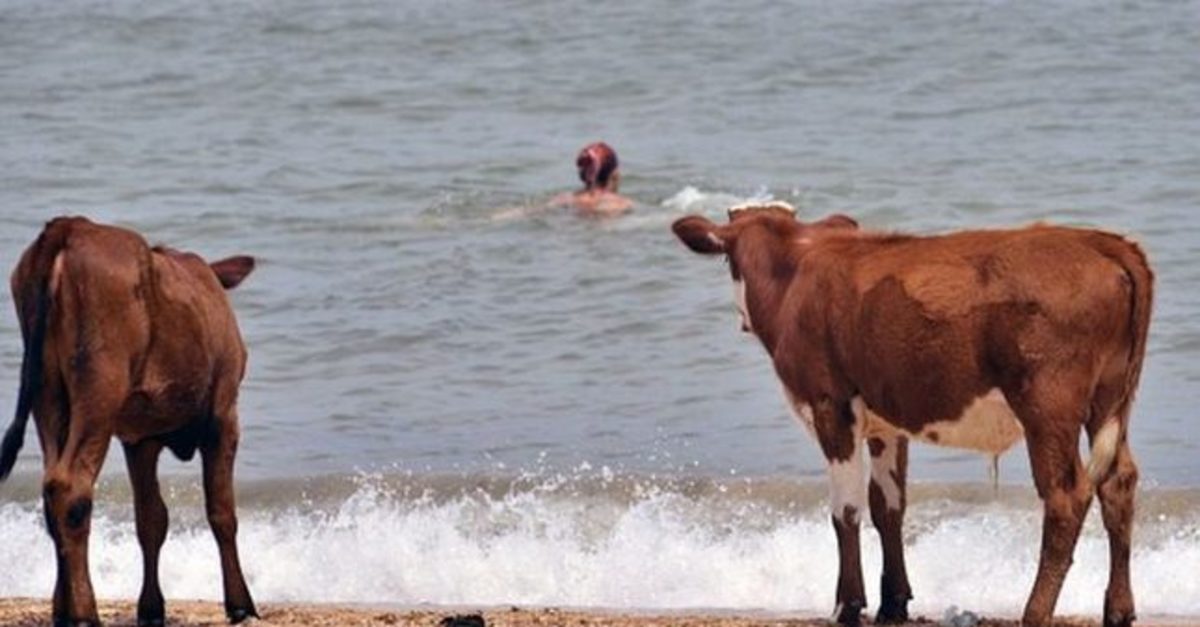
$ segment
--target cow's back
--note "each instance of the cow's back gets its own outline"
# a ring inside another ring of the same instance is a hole
[[[1133,300],[1130,274],[1116,250],[1137,248],[1119,237],[1090,230],[1053,227],[1035,227],[1009,231],[980,231],[925,238],[903,238],[871,249],[869,243],[850,250],[854,310],[840,313],[844,320],[837,332],[850,384],[860,389],[868,405],[910,430],[918,430],[927,422],[957,419],[966,407],[993,392],[1016,388],[1037,370],[1068,362],[1095,363],[1097,371],[1123,371],[1134,355]]]
[[[193,254],[153,251],[141,236],[127,229],[95,224],[82,218],[60,218],[48,224],[40,240],[61,240],[61,248],[53,258],[47,280],[51,306],[48,312],[44,374],[53,383],[47,389],[65,391],[68,397],[95,396],[99,403],[116,406],[119,418],[114,433],[127,443],[176,431],[210,414],[219,393],[233,402],[244,365],[244,351],[228,301],[215,276],[204,262]],[[39,254],[37,242],[26,253],[13,276],[14,292],[20,302],[19,284],[33,280]]]

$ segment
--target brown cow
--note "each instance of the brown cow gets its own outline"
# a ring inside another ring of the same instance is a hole
[[[861,232],[854,221],[839,215],[810,225],[797,221],[791,208],[782,204],[731,209],[729,223],[721,226],[697,215],[676,220],[673,232],[695,253],[727,256],[743,329],[756,335],[769,354],[792,407],[815,436],[828,462],[833,522],[840,552],[836,621],[855,626],[866,603],[859,554],[859,514],[868,505],[884,549],[879,622],[904,622],[911,593],[905,569],[901,529],[904,512],[908,438],[999,453],[1024,437],[1045,515],[1039,571],[1022,620],[1029,625],[1049,625],[1094,488],[1098,490],[1112,555],[1104,615],[1105,625],[1129,625],[1135,617],[1129,578],[1130,536],[1137,471],[1127,440],[1128,416],[1145,353],[1154,279],[1140,248],[1121,237],[1100,231],[1045,226],[922,237]],[[1077,447],[1083,429],[1091,440],[1091,462],[1085,468]],[[870,451],[869,493],[862,458],[864,440]]]
[[[12,288],[25,346],[16,416],[0,447],[0,481],[10,473],[21,445],[30,410],[34,413],[44,457],[44,514],[57,553],[57,579],[53,600],[54,624],[99,624],[88,568],[87,549],[94,484],[113,435],[123,444],[135,502],[137,535],[143,552],[144,582],[138,605],[138,624],[163,625],[165,611],[157,573],[159,551],[166,537],[168,515],[156,477],[157,459],[164,445],[185,461],[201,450],[207,515],[220,551],[227,617],[234,624],[257,614],[242,574],[236,547],[236,522],[232,472],[239,431],[236,402],[247,356],[225,291],[238,285],[255,267],[252,257],[236,256],[210,265],[194,254],[149,247],[142,237],[131,231],[74,217],[53,219],[23,255],[12,275]]]

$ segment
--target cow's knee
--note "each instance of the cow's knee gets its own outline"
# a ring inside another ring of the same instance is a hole
[[[1053,519],[1068,522],[1080,521],[1086,514],[1086,506],[1090,501],[1090,495],[1079,490],[1058,489],[1050,492],[1043,500],[1046,514]]]
[[[49,477],[44,481],[43,488],[44,511],[48,530],[51,536],[57,539],[68,539],[86,532],[93,508],[93,491],[89,482],[82,480],[73,480],[56,474]]]
[[[213,533],[219,541],[231,540],[236,536],[238,525],[236,514],[231,510],[223,508],[210,508],[207,513],[208,522]]]
[[[82,506],[75,504],[77,499],[73,499],[72,486],[68,478],[57,474],[53,474],[46,477],[43,483],[43,509],[48,532],[55,539],[61,539],[62,535],[78,526],[68,524],[68,514],[72,512],[72,504],[75,508],[73,519],[79,518],[79,510]]]
[[[1122,450],[1118,455],[1111,471],[1099,484],[1097,488],[1098,495],[1104,505],[1109,506],[1123,501],[1127,499],[1131,500],[1136,488],[1140,474],[1138,468],[1131,455]]]
[[[47,479],[43,484],[42,497],[43,495],[43,513],[47,531],[51,537],[57,541],[61,537],[59,532],[60,528],[58,521],[58,495],[65,491],[65,483],[52,479]]]
[[[1044,545],[1054,558],[1062,560],[1065,569],[1072,563],[1072,552],[1085,516],[1090,498],[1075,491],[1056,490],[1044,497]]]
[[[75,532],[81,530],[90,519],[90,515],[92,511],[93,503],[90,496],[79,496],[72,499],[67,506],[64,519],[67,532]]]

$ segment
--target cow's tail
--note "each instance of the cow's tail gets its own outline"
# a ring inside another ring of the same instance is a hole
[[[1092,441],[1088,473],[1093,485],[1097,485],[1109,472],[1121,444],[1127,436],[1130,411],[1141,374],[1146,349],[1153,299],[1154,277],[1144,253],[1137,244],[1114,235],[1105,234],[1101,251],[1120,265],[1126,273],[1131,286],[1131,313],[1130,318],[1131,344],[1125,380],[1121,397],[1112,416],[1107,418]]]
[[[50,284],[56,258],[66,245],[69,223],[63,219],[56,219],[48,224],[39,237],[23,256],[14,273],[13,288],[24,344],[18,399],[14,419],[6,431],[0,447],[0,482],[10,474],[23,443],[29,415],[41,389],[43,381],[43,357],[46,332],[52,297]]]

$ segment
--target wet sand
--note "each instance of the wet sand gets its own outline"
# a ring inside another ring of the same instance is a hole
[[[490,627],[559,626],[586,627],[596,626],[637,627],[826,627],[829,621],[821,617],[720,611],[634,612],[599,610],[536,608],[496,608],[482,609],[432,607],[428,608],[399,608],[268,603],[259,605],[261,620],[250,624],[265,626],[362,626],[393,625],[419,627],[441,627],[449,617],[480,615]],[[221,603],[206,601],[169,601],[167,624],[173,626],[217,626],[226,624]],[[50,609],[48,599],[0,599],[0,625],[26,627],[49,625]],[[99,608],[102,621],[111,627],[136,626],[136,603],[132,601],[104,601]],[[1100,624],[1096,619],[1064,618],[1057,624],[1067,627],[1089,627]],[[991,627],[1016,626],[1018,621],[1010,619],[993,620],[985,619],[978,625]],[[1140,620],[1137,625],[1187,625],[1187,621],[1171,620],[1166,621]],[[937,625],[939,621],[929,618],[918,618],[910,625]],[[460,620],[461,627],[469,627],[472,622]]]

